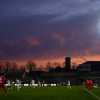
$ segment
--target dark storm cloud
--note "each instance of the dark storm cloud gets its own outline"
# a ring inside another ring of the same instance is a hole
[[[99,30],[97,28],[99,24],[98,23],[100,15],[99,16],[100,6],[100,1],[98,0],[52,0],[54,1],[48,0],[8,0],[10,1],[5,0],[1,0],[0,3],[0,58],[8,59],[15,58],[33,58],[38,57],[36,58],[43,57],[54,56],[58,56],[73,55],[74,51],[81,55],[85,55],[87,49],[90,52],[99,54],[100,49],[96,47],[99,45]]]

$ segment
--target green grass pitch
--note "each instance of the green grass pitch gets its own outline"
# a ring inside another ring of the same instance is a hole
[[[84,90],[84,88],[80,86],[74,86],[70,89],[66,87],[42,87],[34,88],[30,87],[32,88],[28,87],[22,88],[20,89],[22,90],[18,91],[14,88],[9,88],[7,95],[3,94],[5,93],[0,92],[0,100],[97,100],[97,99]],[[100,90],[98,87],[97,89],[94,89],[91,91],[99,96],[100,94]]]

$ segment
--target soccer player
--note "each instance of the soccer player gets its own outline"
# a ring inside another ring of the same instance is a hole
[[[31,82],[31,86],[34,86],[35,82],[33,79]]]
[[[8,87],[12,86],[11,85],[11,81],[9,80],[7,80]]]
[[[71,88],[71,84],[69,79],[68,82],[67,87],[70,88]]]
[[[90,84],[89,89],[92,90],[93,88],[93,82],[94,81],[90,80]]]
[[[18,92],[20,90],[21,86],[21,81],[17,79],[16,80],[16,85]]]
[[[11,86],[11,81],[9,80],[7,80],[6,85],[7,88],[9,89]]]
[[[91,80],[86,80],[85,84],[87,89],[90,90],[92,90],[93,86],[93,81]]]
[[[6,82],[6,78],[3,73],[1,74],[0,75],[0,90],[4,92],[6,95],[7,92],[5,84]]]

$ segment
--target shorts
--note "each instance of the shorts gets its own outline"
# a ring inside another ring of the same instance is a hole
[[[0,84],[0,88],[5,88],[5,85],[4,84]]]

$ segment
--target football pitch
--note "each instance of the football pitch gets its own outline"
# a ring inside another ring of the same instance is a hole
[[[22,90],[18,91],[17,92],[16,88],[10,88],[9,87],[8,92],[6,96],[3,92],[0,92],[0,100],[100,100],[99,98],[100,96],[100,88],[96,88],[91,91],[90,93],[82,87],[80,86],[73,86],[71,89],[66,87],[39,87],[35,88],[31,87],[24,87],[20,89]]]

